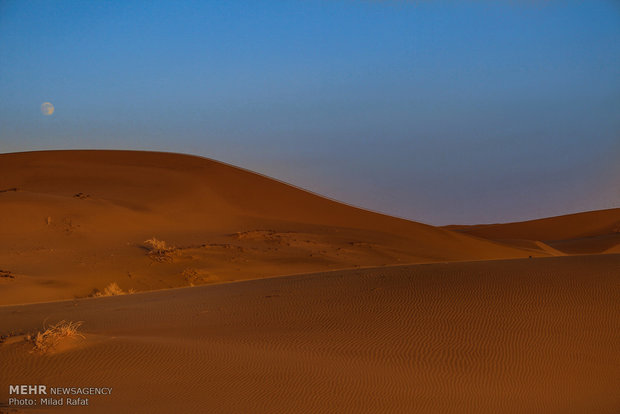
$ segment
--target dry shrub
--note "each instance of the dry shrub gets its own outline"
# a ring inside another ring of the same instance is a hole
[[[187,268],[182,272],[182,276],[189,286],[195,286],[196,283],[201,283],[205,281],[205,279],[204,272],[191,268]]]
[[[33,344],[33,351],[40,353],[45,353],[50,351],[55,348],[59,341],[64,338],[75,337],[79,337],[84,338],[84,336],[78,332],[83,322],[68,322],[64,320],[52,325],[42,331],[36,333],[36,335],[29,335],[26,339]]]
[[[157,261],[170,261],[175,251],[175,248],[167,245],[165,241],[159,240],[154,237],[143,242],[145,246],[149,252],[149,256],[153,259]]]
[[[259,241],[276,242],[281,241],[283,234],[277,232],[273,230],[250,230],[252,231],[238,232],[233,234],[232,237],[241,240]]]
[[[0,278],[13,279],[15,279],[15,275],[11,272],[6,270],[0,270]]]
[[[135,290],[132,288],[127,291],[128,292],[123,291],[120,287],[116,282],[112,282],[101,291],[97,289],[93,292],[91,296],[97,297],[110,296],[116,296],[135,293]]]

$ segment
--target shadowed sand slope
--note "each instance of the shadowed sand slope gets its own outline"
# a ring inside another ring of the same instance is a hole
[[[479,225],[455,225],[443,227],[446,229],[487,239],[499,241],[516,246],[525,246],[528,241],[538,243],[540,248],[554,254],[549,248],[567,254],[589,254],[613,251],[614,247],[620,245],[620,208],[587,212],[514,223]]]
[[[0,304],[18,303],[82,297],[104,289],[111,283],[117,283],[121,290],[148,290],[315,271],[405,263],[525,257],[552,253],[528,246],[511,246],[359,209],[326,199],[261,175],[203,158],[177,154],[133,151],[46,151],[0,155],[0,269],[12,276],[0,278]],[[165,242],[168,249],[161,254],[150,252],[144,241],[152,237]]]
[[[8,384],[34,383],[55,386],[90,386],[113,387],[112,396],[92,396],[88,412],[149,413],[192,412],[231,413],[351,412],[480,413],[618,413],[620,408],[620,288],[620,255],[603,255],[415,265],[340,271],[162,291],[112,298],[97,298],[42,304],[0,307],[3,334],[13,333],[0,347],[3,372],[0,376],[0,401],[7,401]],[[40,328],[45,319],[49,324],[63,320],[83,321],[84,338],[65,345],[60,351],[44,355],[33,354],[19,335]]]

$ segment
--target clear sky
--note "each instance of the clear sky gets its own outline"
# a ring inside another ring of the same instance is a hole
[[[620,206],[620,1],[523,0],[431,1],[292,0],[288,1],[0,1],[0,152],[46,149],[85,148],[143,149],[198,154],[251,169],[348,203],[432,224],[510,221]],[[51,116],[42,115],[41,104],[49,100],[56,108]]]

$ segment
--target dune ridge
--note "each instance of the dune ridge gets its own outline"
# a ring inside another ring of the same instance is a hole
[[[125,291],[132,289],[139,291],[326,270],[410,263],[494,259],[551,255],[543,249],[515,246],[375,213],[336,202],[255,173],[205,158],[178,154],[136,151],[76,150],[1,154],[0,199],[0,263],[16,277],[9,283],[0,282],[0,304],[35,302],[87,296],[115,282]],[[154,237],[173,248],[168,258],[155,263],[144,242]]]
[[[613,252],[614,246],[620,245],[620,208],[610,209],[586,212],[513,223],[474,225],[452,225],[443,227],[463,234],[467,234],[516,246],[521,245],[526,241],[537,243],[543,243],[554,250],[566,254],[591,254]]]

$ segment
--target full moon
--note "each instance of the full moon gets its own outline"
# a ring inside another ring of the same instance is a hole
[[[55,109],[53,104],[49,102],[44,102],[41,106],[41,111],[43,114],[44,115],[49,116],[53,114]]]

